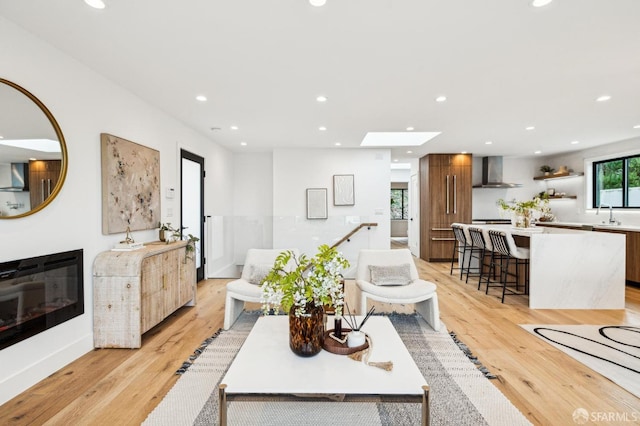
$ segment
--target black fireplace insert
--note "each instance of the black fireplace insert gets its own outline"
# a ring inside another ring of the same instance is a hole
[[[83,278],[83,249],[0,263],[0,350],[5,348],[84,313]]]

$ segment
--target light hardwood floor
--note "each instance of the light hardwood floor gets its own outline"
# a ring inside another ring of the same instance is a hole
[[[518,324],[581,324],[640,325],[640,288],[626,287],[626,310],[595,311],[573,310],[529,310],[523,296],[510,296],[503,305],[496,296],[477,291],[475,281],[468,284],[449,274],[449,265],[445,263],[430,263],[416,260],[421,276],[437,283],[442,321],[459,336],[498,378],[491,381],[536,425],[573,424],[572,413],[579,406],[590,412],[619,413],[632,413],[640,408],[640,400],[608,380],[521,329]],[[227,280],[205,280],[198,284],[198,306],[181,309],[143,336],[143,347],[137,350],[121,349],[101,349],[90,352],[0,407],[0,425],[139,425],[179,378],[174,373],[200,343],[222,327],[224,311],[224,286]],[[379,309],[407,311],[408,307],[379,305]],[[353,299],[351,288],[355,283],[347,281],[348,298]]]

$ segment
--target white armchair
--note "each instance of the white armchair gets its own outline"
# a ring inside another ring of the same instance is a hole
[[[288,249],[248,249],[241,276],[239,279],[229,282],[226,287],[224,330],[229,329],[243,311],[245,302],[261,303],[261,292],[260,281],[272,267],[277,256]],[[290,249],[297,257],[298,249]]]
[[[360,301],[360,314],[367,313],[367,299],[389,303],[414,303],[416,310],[434,330],[438,331],[440,327],[439,309],[436,288],[434,283],[420,279],[411,253],[408,249],[386,250],[360,250],[357,264],[356,285]],[[372,266],[374,266],[374,277],[372,278]]]

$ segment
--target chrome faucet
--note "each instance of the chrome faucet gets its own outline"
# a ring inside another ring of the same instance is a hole
[[[616,224],[617,222],[615,218],[613,216],[613,209],[612,205],[601,203],[598,207],[596,214],[596,215],[600,215],[599,214],[601,207],[608,207],[609,209],[609,224]]]

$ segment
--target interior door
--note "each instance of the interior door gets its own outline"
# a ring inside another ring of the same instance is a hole
[[[409,195],[409,211],[408,234],[408,242],[409,248],[412,254],[417,257],[420,257],[420,243],[419,239],[420,231],[419,208],[419,180],[417,174],[412,174],[410,178]]]
[[[206,247],[204,240],[204,179],[205,175],[204,170],[204,158],[189,152],[185,150],[181,149],[181,217],[181,231],[183,236],[190,234],[200,239],[196,243],[195,259],[196,263],[196,273],[197,281],[204,280],[204,275],[205,254],[203,248]]]

